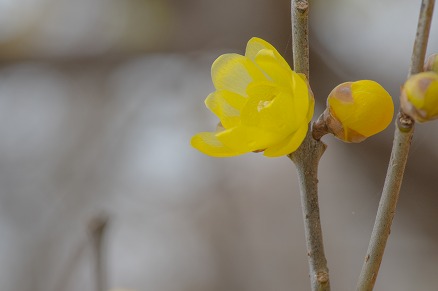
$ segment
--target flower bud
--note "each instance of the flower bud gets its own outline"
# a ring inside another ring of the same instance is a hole
[[[425,122],[438,118],[438,73],[432,72],[421,72],[423,73],[416,74],[410,77],[405,83],[402,88],[401,98],[401,107],[404,112],[413,118],[416,122]]]
[[[393,119],[394,107],[392,99],[388,92],[380,85],[373,81],[365,80],[343,83],[334,88],[327,98],[327,108],[315,124],[316,127],[323,125],[325,130],[345,142],[360,142],[373,135],[385,129]]]
[[[426,62],[424,67],[424,71],[433,71],[437,73],[438,73],[438,54],[433,54],[429,56]]]

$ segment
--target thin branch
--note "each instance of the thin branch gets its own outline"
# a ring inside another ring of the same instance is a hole
[[[312,138],[310,127],[309,130],[303,142],[297,151],[288,156],[296,165],[300,187],[300,192],[304,223],[310,277],[312,291],[330,291],[329,273],[325,256],[323,242],[318,200],[318,183],[317,174],[319,161],[326,148],[325,144]],[[307,0],[292,0],[291,4],[292,26],[293,48],[294,70],[299,73],[304,73],[309,79],[309,54],[308,31],[308,13],[309,5]]]
[[[417,32],[414,44],[413,51],[411,59],[411,65],[409,75],[420,73],[423,69],[424,64],[425,60],[425,56],[427,47],[432,19],[435,1],[436,0],[423,0],[422,2],[419,19],[418,21]]]
[[[357,287],[357,291],[369,291],[373,290],[384,252],[389,235],[396,208],[409,151],[414,131],[414,122],[409,116],[402,112],[397,115],[397,120],[391,156],[375,222],[364,263],[358,280]],[[435,0],[423,0],[421,8],[411,62],[411,66],[409,75],[421,72],[423,67],[428,39],[434,4]]]
[[[308,24],[308,17],[309,5],[307,0],[292,0],[291,6],[292,28],[292,41],[293,59],[294,71],[305,74],[309,80],[309,57]]]
[[[401,185],[408,155],[412,137],[414,132],[413,127],[408,131],[404,132],[397,127],[395,131],[393,146],[387,174],[374,226],[363,266],[357,284],[357,291],[369,291],[373,290],[384,252],[387,241],[389,236],[392,223],[395,213]],[[397,119],[401,119],[400,115]]]
[[[319,141],[314,140],[311,136],[311,130],[309,130],[305,139],[298,150],[293,153],[288,157],[295,163],[297,169],[300,188],[300,192],[303,215],[307,250],[311,287],[313,291],[319,290],[330,291],[329,271],[326,258],[325,258],[318,200],[318,183],[317,174],[319,161],[326,148],[325,144]]]
[[[95,280],[95,285],[96,291],[103,291],[107,290],[106,281],[106,277],[105,262],[103,242],[104,237],[108,222],[108,218],[105,214],[101,214],[90,221],[88,227],[89,232],[91,237],[94,256],[95,264],[95,273],[94,277],[96,281]]]
[[[68,258],[66,261],[66,265],[62,271],[60,276],[56,278],[57,282],[55,286],[56,287],[51,290],[59,291],[57,290],[67,290],[71,279],[72,275],[79,264],[79,262],[85,252],[89,242],[87,241],[81,241],[75,249],[70,253]]]

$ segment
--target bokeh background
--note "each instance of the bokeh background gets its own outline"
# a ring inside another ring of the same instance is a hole
[[[304,234],[297,181],[293,164],[286,158],[267,159],[256,153],[230,159],[214,159],[203,155],[190,147],[189,140],[194,133],[213,129],[218,119],[204,107],[203,100],[214,89],[210,79],[210,65],[219,54],[230,52],[243,53],[246,42],[251,36],[259,36],[274,44],[287,60],[291,61],[290,1],[246,0],[237,1],[189,0],[2,0],[0,7],[0,289],[7,291],[50,291],[97,290],[96,256],[101,253],[104,288],[113,289],[176,291],[264,291],[309,290]],[[323,111],[326,96],[338,83],[360,79],[376,79],[398,100],[399,88],[407,76],[420,1],[404,0],[377,1],[315,0],[311,2],[311,82],[317,101],[316,115]],[[320,164],[320,203],[325,244],[333,290],[353,290],[365,255],[388,163],[394,125],[386,131],[360,144],[344,144],[327,135],[324,140],[329,146]],[[438,273],[438,183],[437,124],[417,125],[397,214],[375,290],[435,290]],[[97,234],[89,225],[98,217],[105,217],[107,221],[101,246],[96,248]],[[428,53],[438,52],[438,16],[436,12]]]

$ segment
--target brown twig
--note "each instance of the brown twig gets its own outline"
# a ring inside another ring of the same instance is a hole
[[[297,151],[289,155],[290,159],[295,163],[297,169],[300,188],[300,192],[303,215],[307,250],[309,269],[311,284],[311,291],[321,290],[330,291],[329,273],[325,256],[324,251],[322,232],[319,209],[318,196],[318,184],[317,174],[319,161],[326,148],[325,144],[319,141],[314,140],[311,136],[311,131],[309,130],[307,136]]]
[[[305,139],[297,151],[288,156],[295,163],[298,174],[306,240],[308,256],[309,270],[312,290],[329,291],[330,287],[329,275],[324,250],[318,200],[317,174],[319,161],[326,148],[325,144],[312,138],[310,128]],[[309,5],[307,0],[292,0],[291,4],[293,48],[294,70],[299,73],[304,73],[309,79],[309,54],[308,31],[308,15]]]
[[[384,252],[389,235],[391,226],[395,213],[404,172],[414,130],[414,121],[407,115],[400,111],[397,117],[397,119],[391,156],[375,222],[364,263],[359,278],[356,289],[359,291],[369,291],[373,290]],[[423,67],[432,17],[434,4],[435,0],[423,0],[418,23],[417,32],[412,55],[409,75],[421,72]]]
[[[293,59],[294,71],[305,74],[309,80],[309,55],[308,22],[309,4],[307,0],[292,0],[291,5],[292,34],[292,41]]]
[[[97,216],[90,221],[88,228],[92,242],[95,264],[95,278],[96,282],[95,285],[96,291],[103,291],[107,290],[106,281],[106,276],[104,256],[104,252],[103,241],[108,221],[108,217],[102,213],[101,215]]]

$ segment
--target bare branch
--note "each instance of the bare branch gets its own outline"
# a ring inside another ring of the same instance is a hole
[[[300,192],[303,215],[310,277],[312,290],[330,291],[329,272],[324,252],[322,232],[319,209],[318,196],[318,183],[317,174],[319,161],[326,148],[325,144],[319,141],[314,140],[311,136],[311,131],[309,130],[307,136],[299,149],[289,156],[291,160],[295,163],[297,169],[300,188]]]
[[[309,80],[309,51],[308,28],[308,15],[309,5],[307,0],[292,0],[291,6],[292,28],[292,39],[293,59],[294,71],[305,74]]]
[[[369,291],[373,290],[384,252],[389,235],[396,208],[409,151],[414,130],[414,122],[409,116],[402,112],[397,115],[397,120],[391,156],[375,222],[364,263],[358,280],[357,287],[357,291]],[[423,0],[419,17],[416,37],[413,50],[409,75],[421,72],[423,67],[435,0]]]
[[[326,145],[320,141],[313,140],[310,128],[307,135],[300,147],[293,153],[289,155],[290,159],[295,163],[297,169],[300,186],[300,191],[308,256],[309,269],[312,291],[330,291],[329,273],[325,256],[323,242],[318,200],[318,183],[317,174],[319,161],[325,150]],[[304,73],[309,79],[309,66],[308,15],[309,5],[307,0],[292,0],[291,5],[292,27],[294,70],[299,73]]]
[[[104,237],[106,228],[108,223],[108,218],[106,214],[102,214],[97,216],[90,221],[88,227],[89,232],[92,242],[95,264],[95,275],[94,277],[96,281],[95,285],[96,291],[103,291],[107,290],[106,281],[106,276],[105,263],[103,241]]]

